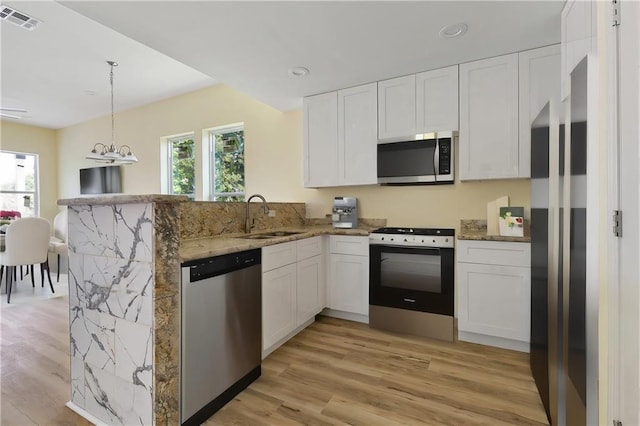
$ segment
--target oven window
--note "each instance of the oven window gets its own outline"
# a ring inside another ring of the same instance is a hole
[[[414,254],[381,252],[381,286],[394,288],[405,289],[442,294],[441,263],[441,257],[437,255]]]

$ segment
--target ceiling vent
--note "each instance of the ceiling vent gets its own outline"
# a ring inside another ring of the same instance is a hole
[[[30,30],[34,30],[40,22],[40,21],[14,9],[9,7],[0,5],[0,18],[1,20],[10,22],[25,29]]]

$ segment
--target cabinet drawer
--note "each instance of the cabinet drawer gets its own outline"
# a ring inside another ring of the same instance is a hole
[[[298,261],[312,257],[317,255],[322,254],[322,236],[317,236],[296,241],[297,247],[297,259]]]
[[[291,264],[296,262],[296,241],[289,242],[265,247],[262,248],[262,271],[264,272],[286,265]]]
[[[487,241],[458,240],[456,249],[458,262],[475,263],[480,264],[530,267],[531,249],[530,243]]]
[[[343,254],[364,256],[368,256],[369,252],[369,239],[365,236],[356,236],[330,235],[330,253],[339,254]]]

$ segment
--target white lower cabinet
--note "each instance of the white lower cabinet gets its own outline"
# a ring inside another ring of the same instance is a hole
[[[264,247],[262,251],[262,338],[263,358],[301,330],[324,308],[325,298],[325,270],[323,237],[319,236],[296,241]]]
[[[337,310],[364,315],[368,315],[368,259],[359,256],[336,254],[332,253],[330,258],[332,275],[330,279],[328,307]]]
[[[457,301],[458,335],[459,340],[501,347],[528,352],[530,337],[530,288],[531,284],[530,251],[530,243],[459,240],[457,248],[458,257],[457,266]]]
[[[263,340],[263,349],[270,347],[286,336],[295,329],[297,320],[296,285],[297,268],[295,264],[290,264],[264,273],[262,278]]]
[[[300,325],[312,318],[324,308],[324,291],[324,264],[322,255],[318,255],[310,258],[299,261],[297,265],[297,312],[296,316],[297,320],[297,325]]]
[[[329,278],[327,288],[327,307],[331,309],[357,315],[368,316],[369,300],[369,262],[368,237],[354,236],[332,236],[330,238],[329,273]]]

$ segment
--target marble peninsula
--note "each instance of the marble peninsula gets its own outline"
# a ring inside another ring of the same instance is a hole
[[[232,238],[243,233],[246,203],[193,202],[184,196],[156,195],[115,195],[58,200],[58,204],[67,206],[69,231],[69,298],[70,320],[71,399],[66,405],[90,421],[114,425],[178,425],[180,421],[180,264],[186,258],[202,258],[286,241],[282,239],[254,241]],[[255,230],[298,229],[306,232],[296,238],[334,232],[328,222],[305,219],[305,203],[270,203],[269,207],[277,212],[276,218],[260,214],[260,205],[252,203],[251,211],[255,221]],[[384,220],[363,221],[359,229],[336,232],[367,236],[369,230],[386,225]]]

